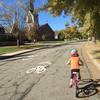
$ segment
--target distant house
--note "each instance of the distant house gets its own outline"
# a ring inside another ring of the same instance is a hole
[[[55,39],[58,39],[59,32],[57,31],[55,31]]]
[[[49,23],[45,24],[39,27],[38,31],[40,36],[39,39],[40,40],[54,40],[55,36],[55,33],[52,29],[48,24]]]
[[[39,41],[44,40],[54,40],[55,36],[55,33],[49,25],[47,24],[40,26],[39,24],[38,15],[34,10],[34,6],[32,0],[30,0],[29,9],[28,14],[26,20],[28,28],[28,31],[33,31],[33,38],[32,36],[33,40]],[[35,31],[36,34],[34,34]]]

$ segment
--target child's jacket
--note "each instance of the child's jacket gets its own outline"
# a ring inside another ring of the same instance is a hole
[[[79,57],[71,57],[70,59],[71,69],[80,69],[80,63],[79,65],[80,59]]]

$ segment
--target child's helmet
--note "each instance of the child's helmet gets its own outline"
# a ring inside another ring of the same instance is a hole
[[[74,55],[78,53],[77,49],[73,48],[71,51],[71,55]]]

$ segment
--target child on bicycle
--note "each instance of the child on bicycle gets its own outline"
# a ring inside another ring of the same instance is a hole
[[[79,56],[78,51],[78,50],[74,48],[74,49],[71,50],[71,56],[67,63],[67,65],[70,64],[71,65],[70,69],[71,67],[71,76],[70,80],[69,87],[72,87],[73,73],[74,72],[78,72],[78,79],[81,79],[80,72],[80,65],[84,64],[83,63]]]

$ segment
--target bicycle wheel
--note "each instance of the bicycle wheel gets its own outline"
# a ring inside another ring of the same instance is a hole
[[[77,94],[78,97],[81,98],[88,97],[96,94],[98,91],[94,86],[95,85],[91,84],[87,86],[82,88],[79,88],[79,90]]]
[[[74,75],[73,79],[73,83],[75,91],[75,95],[77,98],[78,94],[78,90],[79,88],[78,84],[79,80],[78,82],[78,77],[75,73]]]
[[[91,96],[97,93],[97,89],[95,88],[93,84],[90,85],[85,88],[87,89],[84,89],[84,94],[87,96]]]

